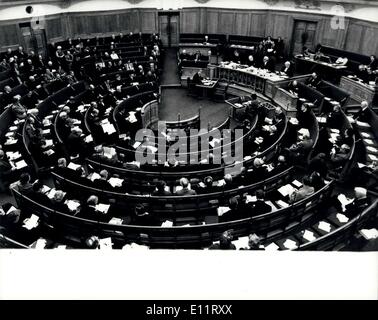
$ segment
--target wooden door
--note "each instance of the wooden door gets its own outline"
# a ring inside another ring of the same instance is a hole
[[[296,20],[294,24],[293,34],[291,48],[291,54],[295,55],[302,53],[303,46],[305,46],[311,50],[314,50],[315,44],[315,37],[317,25],[317,22],[310,21]]]
[[[171,46],[176,47],[178,46],[179,42],[179,16],[177,15],[172,15],[170,21],[170,40]]]
[[[169,46],[169,19],[168,15],[159,15],[159,30],[160,38],[162,42],[163,46]]]
[[[32,49],[36,54],[40,54],[45,57],[46,51],[46,39],[45,30],[41,28],[32,28],[30,24],[31,23],[22,23],[24,24],[20,24],[20,28],[24,43],[24,48],[25,52],[29,53]]]

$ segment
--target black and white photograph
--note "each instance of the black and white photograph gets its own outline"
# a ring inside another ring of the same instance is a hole
[[[81,267],[90,261],[113,265],[104,276],[117,278],[118,259],[133,270],[128,272],[128,282],[136,274],[164,271],[173,283],[190,285],[196,280],[192,270],[215,270],[220,276],[228,270],[242,287],[250,264],[258,268],[248,289],[237,290],[233,282],[225,293],[214,284],[214,296],[207,294],[206,299],[231,299],[235,289],[235,299],[360,298],[378,300],[378,1],[368,0],[101,0],[0,0],[0,299],[29,297],[29,290],[16,292],[10,274],[12,261],[29,274],[48,265],[47,258],[64,272],[65,265]],[[343,276],[314,281],[309,294],[259,291],[253,294],[249,292],[255,286],[264,288],[264,279],[287,268],[299,277],[291,276],[299,287],[313,269],[299,268],[298,263],[306,263],[319,272],[326,266],[337,269]],[[171,315],[151,304],[146,315],[185,318],[184,307],[168,309]],[[209,288],[199,289],[191,296],[178,290],[176,298],[202,299]],[[48,267],[48,277],[39,276],[45,286],[60,274]],[[98,298],[96,289],[87,287],[81,298]],[[350,282],[347,287],[335,284],[340,296],[331,296],[333,281]],[[44,298],[67,297],[61,292],[39,293]],[[145,299],[141,289],[125,296],[132,299]],[[196,306],[197,315],[210,314],[210,308]],[[213,308],[216,315],[231,308],[224,305]],[[125,298],[118,286],[118,293],[105,298]],[[173,298],[168,292],[154,299]],[[269,274],[259,279],[265,269]]]

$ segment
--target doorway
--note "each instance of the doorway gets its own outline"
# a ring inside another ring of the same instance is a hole
[[[295,20],[294,25],[292,41],[291,46],[291,54],[294,55],[302,53],[303,46],[305,46],[311,50],[313,50],[315,46],[315,37],[317,26],[317,22],[300,20]]]
[[[177,47],[179,43],[179,11],[163,11],[158,13],[159,21],[159,31],[160,37],[164,47]]]
[[[41,28],[32,28],[30,22],[26,22],[28,23],[23,23],[19,24],[19,25],[24,42],[25,50],[25,52],[30,52],[32,49],[37,55],[41,54],[44,58],[47,52],[46,47],[47,44],[46,39],[45,29]]]

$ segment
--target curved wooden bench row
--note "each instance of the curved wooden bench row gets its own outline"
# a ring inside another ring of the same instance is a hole
[[[320,237],[315,240],[308,242],[299,246],[296,250],[317,250],[319,251],[332,250],[338,247],[339,245],[347,243],[364,225],[370,218],[377,214],[378,210],[378,200],[377,200],[358,215],[340,227]]]
[[[12,192],[20,208],[25,208],[40,217],[42,221],[51,226],[59,233],[77,237],[81,239],[85,235],[97,235],[101,237],[112,237],[113,241],[119,241],[123,243],[132,242],[148,245],[152,247],[178,248],[187,247],[196,247],[207,246],[214,241],[218,241],[221,235],[224,231],[232,229],[235,236],[246,236],[252,232],[256,232],[263,237],[266,241],[270,241],[289,232],[318,212],[324,199],[329,196],[333,188],[333,181],[322,189],[309,197],[290,206],[290,207],[254,217],[235,221],[214,224],[176,227],[151,227],[127,225],[118,225],[87,220],[61,213],[49,208],[42,206],[14,190]],[[297,221],[298,225],[293,226],[292,221]],[[282,230],[277,233],[272,233],[273,230]]]
[[[52,176],[57,187],[70,192],[85,199],[90,195],[97,195],[101,199],[107,200],[112,199],[128,204],[139,203],[143,203],[155,206],[156,210],[167,212],[174,212],[200,210],[206,210],[210,208],[217,207],[223,203],[227,203],[229,198],[247,193],[252,193],[259,189],[269,192],[284,184],[292,182],[294,173],[294,167],[290,167],[284,171],[266,179],[249,185],[227,190],[227,189],[217,192],[188,196],[163,196],[137,195],[121,193],[114,191],[110,191],[99,189],[78,183],[69,179],[67,179],[53,172]]]

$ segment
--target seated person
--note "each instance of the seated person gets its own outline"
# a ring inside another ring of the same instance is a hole
[[[311,77],[306,80],[305,84],[316,89],[319,85],[321,81],[321,79],[316,72],[313,72],[311,76]]]
[[[336,61],[335,63],[339,65],[345,66],[345,64],[346,66],[348,62],[348,58],[344,57],[339,57]]]
[[[258,235],[254,234],[250,234],[248,238],[248,247],[243,249],[242,247],[240,250],[264,250],[264,248],[261,248],[261,239]]]
[[[22,104],[21,106],[20,99],[21,99],[20,95],[17,95],[13,97],[13,102],[11,108],[12,111],[14,115],[17,119],[25,119],[27,115],[27,110]]]
[[[109,190],[113,189],[112,185],[108,182],[109,176],[109,175],[108,171],[104,169],[105,170],[101,170],[99,174],[101,178],[94,180],[95,187],[102,190]]]
[[[365,100],[360,103],[361,108],[353,117],[356,121],[365,122],[369,122],[370,120],[370,114],[369,105],[368,101]]]
[[[275,67],[273,61],[274,60],[271,60],[268,56],[264,56],[263,59],[263,61],[261,65],[261,69],[265,69],[269,71],[273,72],[275,71]]]
[[[200,84],[202,84],[203,77],[202,75],[202,71],[201,69],[193,75],[192,82],[197,85]]]
[[[219,190],[216,189],[218,188],[213,186],[213,178],[210,176],[208,176],[203,179],[203,182],[200,182],[197,186],[196,188],[197,192],[202,194],[207,193],[211,193],[219,191]]]
[[[311,181],[309,177],[304,177],[302,182],[303,184],[301,188],[294,192],[290,195],[290,203],[298,202],[299,201],[306,198],[307,197],[314,193],[315,191],[314,187],[311,186]]]
[[[27,196],[28,195],[32,192],[32,188],[31,177],[28,173],[22,173],[20,177],[19,181],[12,183],[10,187],[11,188],[16,190],[22,194]]]
[[[271,206],[265,203],[265,194],[263,190],[259,189],[255,191],[256,201],[252,203],[252,216],[256,216],[267,213],[271,212],[272,210]]]
[[[314,171],[309,177],[310,178],[311,186],[314,187],[315,192],[319,190],[325,186],[325,182],[322,176],[318,172]]]
[[[293,67],[290,61],[287,61],[283,64],[285,65],[281,68],[281,72],[285,74],[285,75],[289,77],[293,77],[294,73]]]
[[[156,185],[156,189],[157,190],[153,191],[152,196],[168,196],[172,195],[170,191],[166,190],[166,182],[162,180],[160,180]]]
[[[343,166],[348,160],[349,155],[350,151],[350,147],[346,144],[343,144],[338,151],[336,148],[333,148],[331,152],[331,156],[330,159],[333,166],[337,168],[338,167]]]
[[[44,186],[40,181],[36,181],[33,185],[32,187],[32,191],[29,196],[29,198],[38,203],[44,206],[49,207],[50,207],[51,203],[50,199],[48,197],[43,191]]]
[[[368,198],[367,191],[368,190],[362,187],[355,187],[354,190],[354,194],[355,198],[354,198],[353,202],[345,206],[346,212],[345,210],[345,214],[349,217],[352,217],[357,214],[359,214],[371,204],[371,200],[369,196]]]
[[[142,204],[137,204],[135,207],[135,215],[132,219],[132,220],[131,224],[135,225],[146,226],[152,226],[156,224],[155,220],[149,212],[148,213],[146,207]]]
[[[51,198],[51,203],[50,207],[56,211],[59,212],[64,213],[68,213],[69,211],[68,206],[64,203],[65,201],[65,193],[61,190],[56,190],[55,194],[54,195],[52,200]]]
[[[105,222],[109,221],[109,216],[108,218],[107,214],[97,210],[96,206],[99,204],[99,200],[97,196],[92,195],[88,198],[86,202],[82,207],[80,211],[77,215],[79,217],[85,219],[97,221],[101,222]]]
[[[232,243],[233,237],[231,231],[224,231],[220,239],[219,243],[211,245],[209,248],[211,250],[236,250],[236,248],[234,244]]]
[[[292,94],[294,95],[298,95],[299,91],[298,83],[297,80],[293,80],[293,81],[289,83],[288,87],[288,91]]]
[[[178,196],[182,196],[195,195],[197,194],[195,190],[193,190],[189,189],[189,183],[188,179],[184,178],[182,178],[181,177],[180,182],[181,189],[177,190],[176,191],[175,195]]]
[[[248,100],[248,104],[245,111],[247,115],[251,116],[257,113],[259,106],[260,102],[257,100],[257,96],[254,92],[252,95],[251,93],[251,98],[249,102]]]

